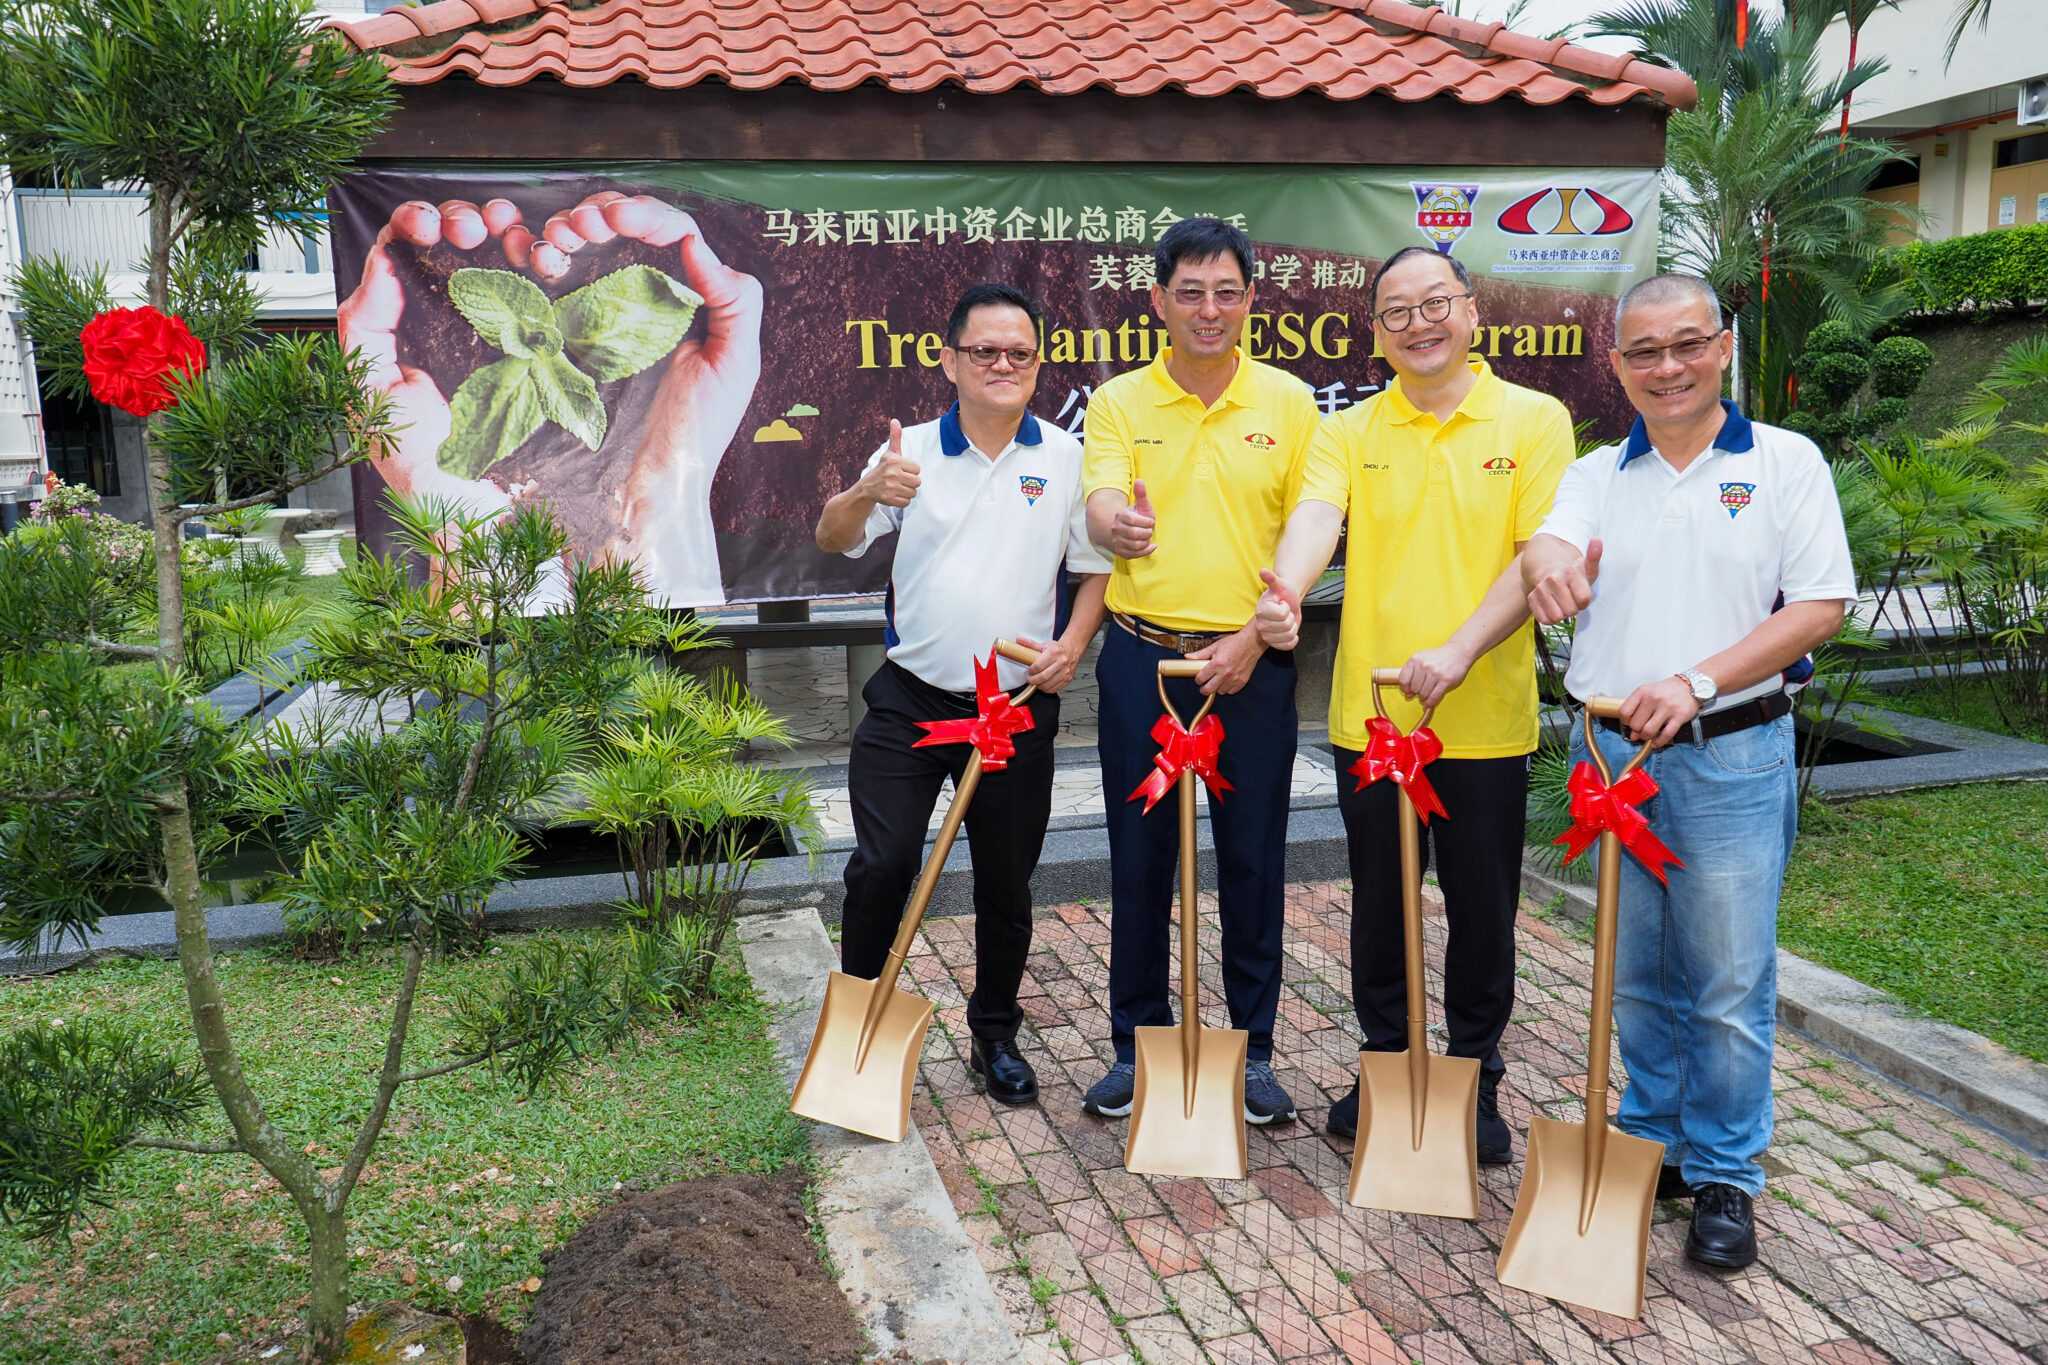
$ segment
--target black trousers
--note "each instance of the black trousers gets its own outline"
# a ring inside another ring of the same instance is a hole
[[[1208,801],[1216,853],[1223,985],[1232,1025],[1248,1032],[1248,1060],[1269,1060],[1281,979],[1287,815],[1297,736],[1294,654],[1268,650],[1240,693],[1219,697],[1214,711],[1226,729],[1217,766],[1235,790]],[[1161,714],[1156,664],[1174,653],[1141,640],[1111,623],[1098,661],[1100,753],[1111,858],[1112,931],[1110,977],[1112,1038],[1120,1061],[1135,1060],[1135,1028],[1176,1022],[1169,966],[1169,928],[1176,912],[1179,842],[1177,794],[1169,793],[1148,815],[1127,797],[1154,768],[1151,727]],[[1183,722],[1191,720],[1203,698],[1192,680],[1172,680],[1167,689]]]
[[[965,743],[912,748],[926,733],[916,722],[974,716],[974,697],[933,687],[893,662],[885,662],[863,689],[867,710],[853,737],[849,766],[849,794],[857,845],[845,870],[846,895],[842,912],[842,970],[855,977],[878,977],[924,859],[928,824],[946,777],[958,782],[973,748]],[[1027,702],[1035,727],[1014,736],[1017,752],[1002,771],[984,772],[963,823],[974,871],[976,974],[966,1016],[972,1036],[985,1041],[1013,1041],[1023,1019],[1017,995],[1032,940],[1030,879],[1039,858],[1049,817],[1058,698],[1041,694]]]
[[[1446,908],[1448,940],[1443,970],[1449,1055],[1480,1059],[1483,1081],[1495,1085],[1505,1068],[1497,1046],[1512,1014],[1515,976],[1514,924],[1519,900],[1529,758],[1515,756],[1489,759],[1439,759],[1428,766],[1427,775],[1450,815],[1430,820],[1421,843],[1424,870],[1434,861]],[[1385,779],[1359,791],[1349,769],[1360,753],[1333,745],[1353,888],[1351,930],[1353,1000],[1368,1051],[1405,1050],[1407,1010],[1396,785]]]

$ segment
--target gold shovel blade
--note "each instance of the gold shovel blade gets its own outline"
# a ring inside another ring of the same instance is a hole
[[[1414,1139],[1412,1079],[1409,1054],[1365,1051],[1360,1054],[1359,1117],[1347,1198],[1354,1207],[1476,1220],[1479,1213],[1475,1125],[1480,1066],[1478,1059],[1432,1055],[1428,1057],[1420,1145]]]
[[[1650,1218],[1664,1151],[1663,1144],[1607,1129],[1590,1224],[1580,1232],[1587,1124],[1532,1118],[1524,1177],[1496,1271],[1501,1284],[1632,1320],[1642,1315]]]
[[[829,974],[824,1003],[808,1056],[793,1091],[791,1109],[800,1116],[892,1142],[902,1141],[907,1132],[915,1072],[934,1005],[923,997],[892,988],[862,1066],[855,1064],[863,1021],[878,983],[835,971]]]
[[[1180,1026],[1142,1027],[1135,1030],[1136,1068],[1133,1108],[1127,1137],[1126,1166],[1133,1173],[1189,1178],[1243,1179],[1247,1171],[1247,1144],[1244,1119],[1244,1085],[1249,1033],[1243,1030],[1201,1027],[1197,1045],[1192,1114],[1186,1104],[1188,1078]]]

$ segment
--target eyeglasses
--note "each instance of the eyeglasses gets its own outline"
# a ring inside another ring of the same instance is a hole
[[[992,366],[999,357],[1007,357],[1012,368],[1020,370],[1029,368],[1037,361],[1038,353],[1035,348],[1004,348],[983,345],[956,348],[957,352],[978,367],[986,368]]]
[[[1387,331],[1396,332],[1407,330],[1412,320],[1412,315],[1419,312],[1424,320],[1431,323],[1440,322],[1448,317],[1453,300],[1472,297],[1469,292],[1452,295],[1443,295],[1427,298],[1417,305],[1396,305],[1376,314],[1376,322]]]
[[[1665,346],[1650,346],[1634,348],[1621,352],[1623,359],[1631,370],[1647,372],[1658,367],[1667,353],[1680,364],[1690,364],[1701,360],[1720,339],[1718,335],[1691,338]]]
[[[1169,291],[1172,298],[1183,307],[1199,308],[1206,299],[1213,299],[1218,307],[1224,309],[1235,307],[1244,301],[1249,291],[1243,288],[1234,286],[1223,286],[1210,290],[1195,286],[1182,286]]]

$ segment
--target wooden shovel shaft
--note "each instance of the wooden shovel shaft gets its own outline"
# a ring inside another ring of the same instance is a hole
[[[1594,943],[1594,965],[1589,1026],[1588,1084],[1585,1099],[1586,1116],[1579,1229],[1582,1236],[1591,1226],[1600,1185],[1607,1142],[1607,1111],[1619,890],[1622,850],[1619,836],[1609,829],[1600,834]],[[1598,749],[1593,718],[1620,719],[1620,700],[1595,696],[1586,702],[1586,744],[1604,781],[1616,780]],[[1638,766],[1649,753],[1646,744],[1623,772]]]
[[[1190,765],[1178,779],[1180,842],[1181,1028],[1184,1084],[1184,1116],[1190,1119],[1194,1116],[1199,1057],[1200,1029],[1198,1009],[1199,975],[1199,951],[1195,907],[1198,891],[1195,822],[1197,778]]]
[[[970,754],[929,856],[919,878],[865,1012],[856,1053],[855,1070],[864,1067],[877,1028],[909,950],[919,930],[937,882],[982,774],[982,756],[978,749]]]

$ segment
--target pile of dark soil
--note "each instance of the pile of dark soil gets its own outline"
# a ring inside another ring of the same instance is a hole
[[[820,1265],[801,1203],[802,1175],[792,1170],[773,1177],[723,1176],[678,1183],[629,1197],[595,1217],[551,1256],[532,1318],[519,1343],[529,1365],[686,1365],[690,1362],[752,1362],[814,1365],[861,1360],[861,1333],[842,1294]]]

